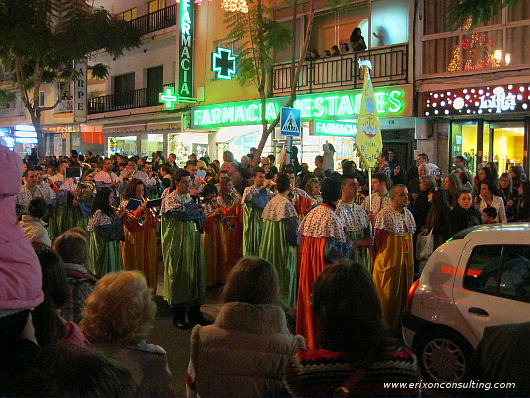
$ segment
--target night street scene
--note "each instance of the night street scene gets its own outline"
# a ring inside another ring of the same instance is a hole
[[[0,335],[0,397],[143,398],[530,397],[530,0],[0,0]]]

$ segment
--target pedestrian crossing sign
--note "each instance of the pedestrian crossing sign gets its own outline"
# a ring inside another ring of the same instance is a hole
[[[281,131],[281,135],[290,136],[300,136],[301,132],[301,112],[299,109],[283,107],[281,109],[281,118],[280,123]]]

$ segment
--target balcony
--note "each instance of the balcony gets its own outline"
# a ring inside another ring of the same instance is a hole
[[[153,13],[147,14],[138,18],[131,20],[130,23],[140,31],[141,35],[143,35],[160,30],[176,25],[176,19],[177,5],[175,4],[159,10]]]
[[[373,84],[377,86],[408,83],[408,44],[401,44],[333,57],[329,57],[313,61],[305,60],[298,80],[297,93],[307,93],[337,90],[356,89],[362,88],[363,82],[363,74],[358,65],[359,60],[370,60],[372,64],[371,79]],[[274,96],[285,95],[291,91],[291,62],[273,65],[272,92]]]
[[[175,83],[164,85],[162,89],[158,88],[146,88],[120,93],[91,98],[88,101],[88,114],[96,114],[117,111],[139,108],[162,105],[159,101],[159,93],[169,86],[175,88]]]
[[[73,112],[73,99],[62,99],[54,109],[54,113],[56,114],[61,113],[69,113]]]

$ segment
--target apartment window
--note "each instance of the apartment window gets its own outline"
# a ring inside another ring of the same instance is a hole
[[[39,91],[38,106],[41,107],[45,106],[45,95],[44,91]]]
[[[148,13],[153,13],[162,9],[165,8],[165,0],[152,0],[154,1],[149,1],[148,6]]]
[[[459,72],[476,71],[524,65],[530,64],[530,55],[525,46],[525,39],[530,33],[530,12],[527,6],[522,5],[526,2],[521,2],[513,7],[505,8],[494,16],[486,23],[477,24],[472,31],[463,29],[452,32],[448,26],[447,9],[452,0],[424,0],[423,23],[423,74],[434,74],[450,72]]]
[[[116,76],[113,78],[114,105],[128,105],[134,103],[135,93],[134,91],[135,87],[135,72],[124,74],[125,75]]]
[[[130,21],[137,18],[137,7],[130,9],[123,12],[117,15],[117,18],[120,19],[127,21]]]

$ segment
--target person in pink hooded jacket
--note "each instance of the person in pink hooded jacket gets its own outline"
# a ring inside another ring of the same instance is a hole
[[[3,145],[0,138],[0,291],[0,359],[0,396],[9,395],[9,389],[14,377],[23,373],[38,352],[31,316],[29,310],[43,303],[42,280],[40,263],[30,242],[25,236],[22,228],[18,223],[15,209],[16,195],[20,190],[21,180],[21,160],[19,156]]]
[[[15,209],[16,195],[20,190],[21,182],[21,160],[19,156],[4,146],[0,145],[0,198],[0,316],[23,309],[33,308],[39,305],[43,300],[41,268],[37,257],[29,241],[24,234],[22,227],[18,223]]]

